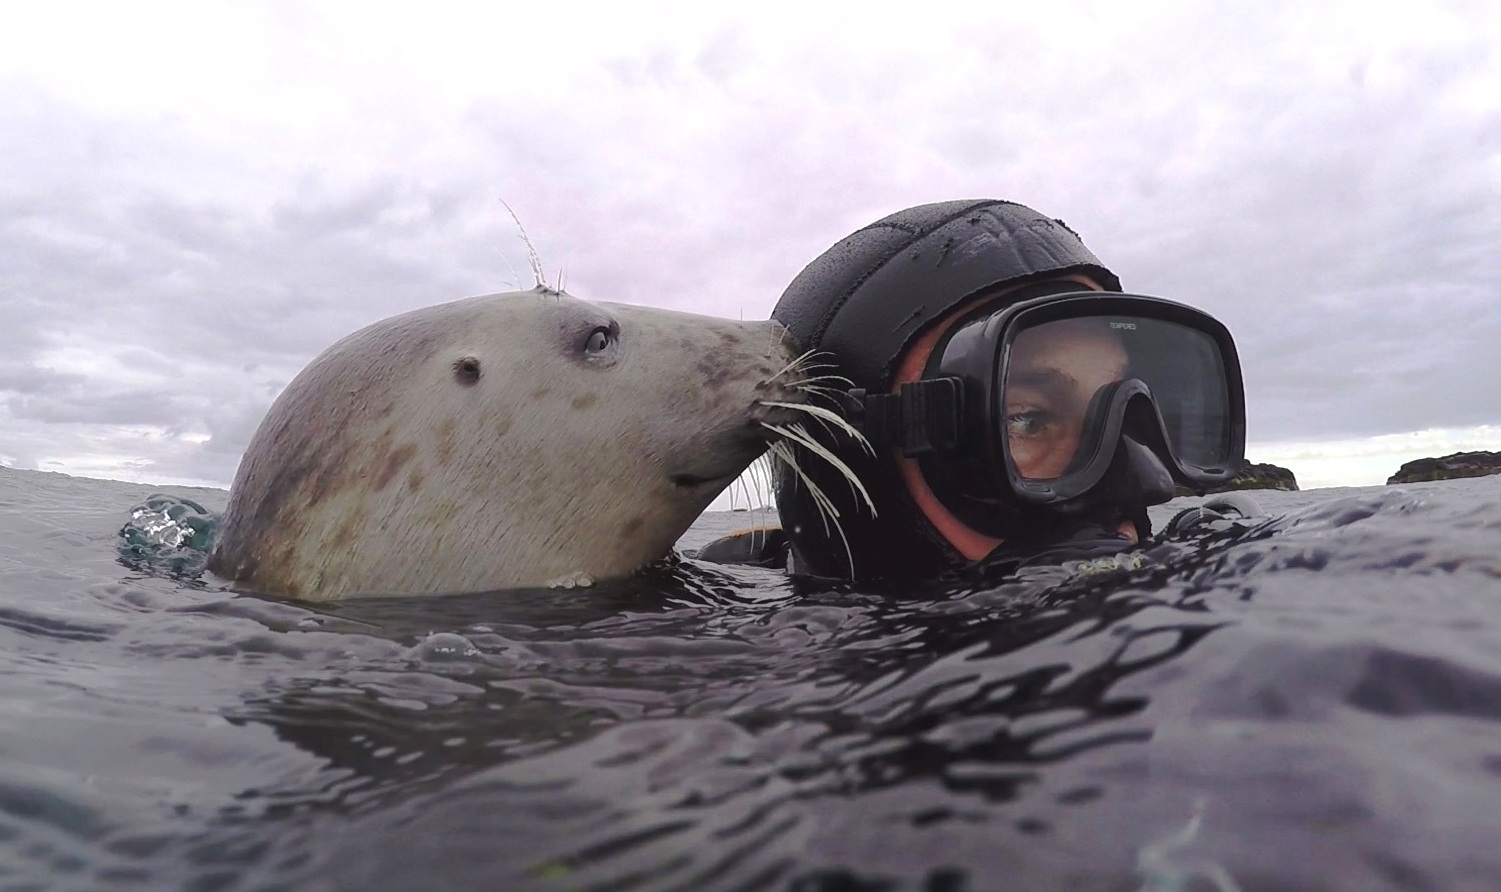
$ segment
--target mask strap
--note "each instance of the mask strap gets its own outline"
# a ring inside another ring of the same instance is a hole
[[[963,391],[962,383],[958,378],[946,377],[903,384],[897,394],[871,394],[863,389],[850,390],[844,398],[846,415],[871,441],[873,446],[899,448],[905,456],[911,457],[938,452],[953,452],[960,444]]]

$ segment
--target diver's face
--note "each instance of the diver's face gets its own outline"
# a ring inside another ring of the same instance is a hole
[[[1001,540],[969,527],[950,512],[929,487],[916,460],[893,449],[892,457],[910,496],[932,525],[959,553],[972,560],[982,559],[1000,544]],[[1024,284],[1010,287],[957,308],[914,342],[898,364],[891,391],[897,394],[901,385],[919,380],[934,347],[956,321],[973,316],[977,310],[988,304],[1000,307],[1015,290],[1028,286]],[[1031,447],[1024,447],[1025,437],[1012,440],[1012,451],[1029,448],[1032,455],[1044,455],[1063,451],[1062,447],[1051,449],[1045,445],[1047,438],[1039,437],[1030,441]],[[1105,291],[1098,281],[1085,275],[1069,274],[1048,281],[1077,285],[1082,290]],[[1135,526],[1129,522],[1119,524],[1119,532],[1134,543],[1137,538]],[[1039,337],[1036,345],[1038,354],[1046,353],[1044,341],[1056,339]],[[1072,436],[1076,443],[1080,433],[1076,429]],[[1120,352],[1120,344],[1114,344],[1115,350]],[[1119,357],[1124,367],[1124,354]],[[1035,469],[1023,473],[1038,473]]]
[[[1062,475],[1075,455],[1082,435],[1084,418],[1092,396],[1103,386],[1124,378],[1128,357],[1117,336],[1094,320],[1067,320],[1041,325],[1020,333],[1013,344],[1004,390],[1004,414],[1010,453],[1019,475],[1032,479],[1053,479]]]

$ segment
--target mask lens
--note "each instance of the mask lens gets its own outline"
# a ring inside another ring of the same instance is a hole
[[[1163,431],[1179,463],[1202,468],[1218,467],[1231,461],[1231,417],[1228,378],[1223,357],[1215,339],[1202,332],[1178,323],[1153,319],[1141,319],[1135,329],[1121,331],[1131,360],[1130,376],[1143,380],[1151,391],[1163,424]]]
[[[1022,480],[1047,481],[1063,478],[1093,460],[1102,448],[1114,449],[1114,443],[1099,442],[1112,401],[1104,398],[1111,384],[1136,379],[1146,384],[1162,421],[1162,432],[1178,464],[1208,468],[1226,462],[1231,450],[1230,402],[1223,356],[1213,336],[1176,322],[1142,316],[1087,316],[1046,322],[1018,331],[1011,344],[1001,392],[1003,436],[1015,474]]]

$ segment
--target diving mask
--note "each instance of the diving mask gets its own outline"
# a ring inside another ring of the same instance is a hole
[[[1139,508],[1170,499],[1174,482],[1198,491],[1231,478],[1242,468],[1245,432],[1243,383],[1236,349],[1228,330],[1210,315],[1173,301],[1139,295],[1091,291],[1050,295],[960,318],[934,347],[921,378],[888,395],[850,391],[845,410],[875,444],[895,448],[917,461],[936,497],[960,519],[982,531],[1001,523],[1010,530],[1017,517],[1043,509],[1052,516],[1115,506]]]

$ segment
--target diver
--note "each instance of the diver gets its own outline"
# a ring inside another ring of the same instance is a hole
[[[813,460],[806,446],[792,446],[793,463],[778,463],[772,485],[783,528],[734,534],[700,550],[701,560],[787,567],[792,573],[847,579],[928,578],[950,570],[1113,555],[1152,536],[1147,507],[1171,500],[1177,486],[1200,492],[1234,477],[1244,464],[1244,394],[1238,357],[1229,330],[1207,313],[1161,298],[1123,293],[1119,281],[1065,224],[1012,201],[973,200],[922,205],[893,214],[844,238],[807,266],[787,288],[772,313],[809,353],[826,405],[862,434],[864,443],[833,425],[809,426],[807,433],[854,472],[870,497],[868,505],[829,462]]]

